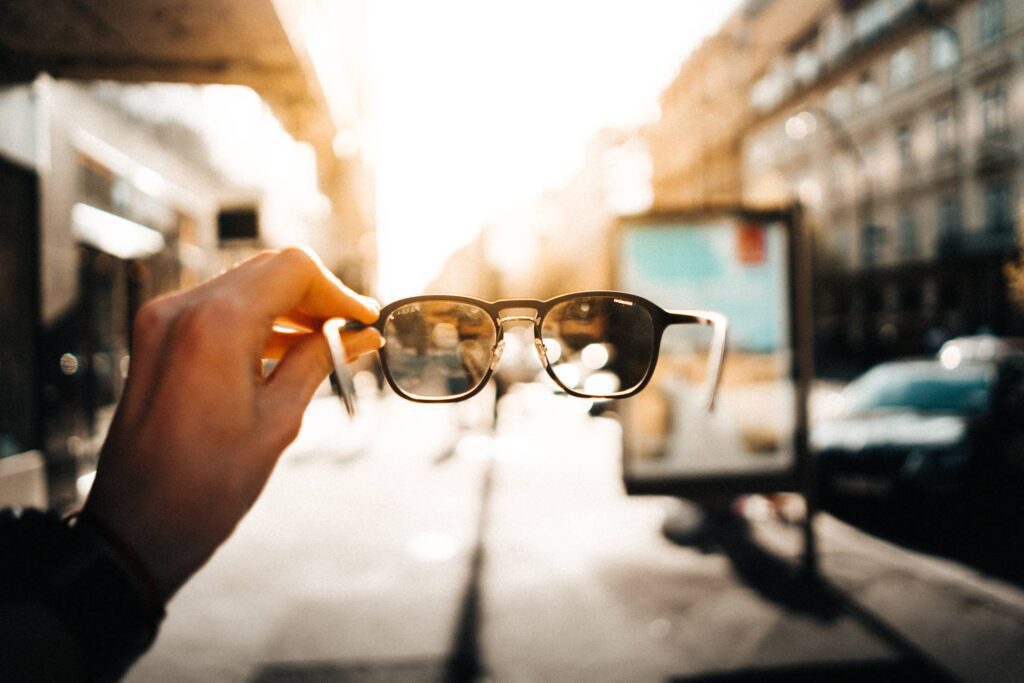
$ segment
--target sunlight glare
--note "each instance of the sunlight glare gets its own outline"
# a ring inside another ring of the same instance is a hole
[[[657,115],[657,98],[704,35],[716,29],[737,3],[667,3],[656,0],[637,0],[627,3],[543,2],[532,0],[506,5],[454,0],[426,3],[390,1],[371,4],[369,17],[372,73],[375,88],[377,220],[379,239],[379,294],[385,301],[421,291],[455,250],[473,240],[484,225],[550,188],[563,185],[580,166],[585,145],[602,127],[638,124]]]

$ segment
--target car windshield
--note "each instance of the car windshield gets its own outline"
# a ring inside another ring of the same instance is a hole
[[[927,412],[948,412],[972,414],[982,413],[987,409],[995,370],[988,364],[964,364],[952,369],[943,367],[939,362],[921,362],[883,365],[875,368],[850,384],[844,394],[847,412],[851,415],[863,414],[879,410],[904,409]]]

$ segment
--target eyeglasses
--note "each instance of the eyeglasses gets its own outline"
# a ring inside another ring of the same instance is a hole
[[[624,399],[641,391],[653,377],[664,329],[673,324],[694,324],[712,327],[706,379],[708,409],[713,408],[726,348],[727,318],[718,312],[702,310],[666,310],[637,295],[611,291],[588,291],[562,295],[549,300],[513,299],[490,302],[463,296],[427,295],[396,300],[383,308],[374,326],[387,342],[379,351],[384,377],[394,391],[408,400],[426,403],[441,403],[465,400],[477,394],[487,383],[505,351],[504,328],[513,322],[533,325],[535,350],[550,379],[568,395],[594,399]],[[330,319],[323,328],[332,352],[338,391],[351,415],[354,411],[351,396],[351,380],[345,365],[345,353],[339,332],[366,327],[353,321]]]

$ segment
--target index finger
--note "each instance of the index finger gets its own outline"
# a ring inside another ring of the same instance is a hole
[[[246,285],[252,295],[253,310],[263,316],[272,318],[295,312],[317,319],[339,317],[356,320],[368,324],[377,320],[379,311],[367,297],[362,297],[344,284],[327,269],[315,253],[304,248],[290,247],[254,265],[248,275]]]

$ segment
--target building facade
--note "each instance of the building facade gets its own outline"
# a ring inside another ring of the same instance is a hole
[[[1019,335],[1024,329],[1021,311],[1008,286],[1007,269],[1018,257],[1019,207],[1024,179],[1024,4],[1014,0],[975,0],[941,3],[900,0],[835,1],[772,61],[747,92],[754,117],[741,145],[744,201],[764,205],[801,201],[814,234],[817,272],[816,327],[820,361],[829,369],[846,374],[888,357],[932,352],[946,337],[983,332]]]
[[[755,117],[748,96],[753,82],[792,41],[797,40],[815,23],[829,5],[829,0],[747,0],[716,33],[705,40],[684,63],[660,98],[660,119],[648,128],[645,135],[652,161],[653,209],[666,211],[739,204],[743,195],[743,175],[742,160],[743,140]]]

